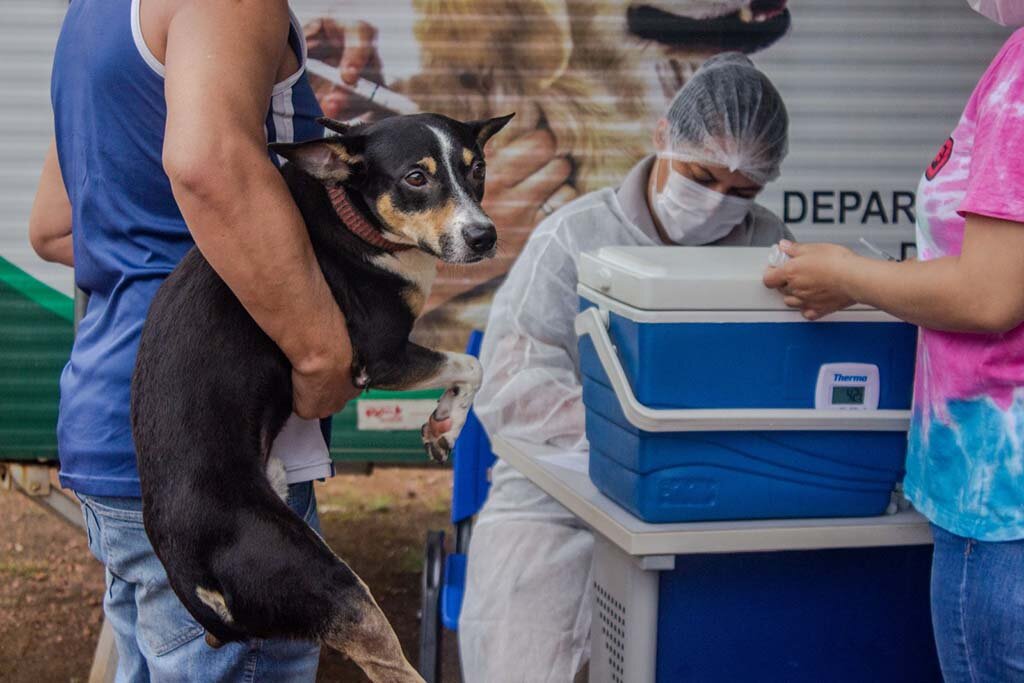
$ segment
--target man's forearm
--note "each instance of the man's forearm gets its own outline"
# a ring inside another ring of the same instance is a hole
[[[190,164],[188,168],[175,168],[173,163],[167,165],[176,199],[201,252],[262,329],[278,344],[296,368],[313,370],[325,356],[337,356],[337,345],[349,343],[343,320],[315,258],[306,227],[284,181],[262,147],[244,142],[217,150],[218,164]]]

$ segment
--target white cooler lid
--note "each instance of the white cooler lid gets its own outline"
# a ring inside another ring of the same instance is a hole
[[[582,254],[579,266],[579,283],[612,299],[642,310],[707,311],[771,311],[788,310],[780,293],[766,288],[761,280],[768,265],[770,247],[665,247],[606,247]],[[871,310],[858,305],[859,310]]]

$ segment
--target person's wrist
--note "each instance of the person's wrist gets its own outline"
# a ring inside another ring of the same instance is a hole
[[[330,359],[324,352],[312,351],[308,350],[298,355],[288,357],[294,371],[301,375],[307,376],[311,376],[319,374],[330,365]]]
[[[346,367],[351,365],[352,357],[351,349],[346,340],[338,340],[334,345],[328,346],[309,348],[289,359],[294,370],[303,375],[315,375],[336,367]]]
[[[851,250],[844,248],[839,257],[836,272],[837,284],[841,293],[853,304],[859,303],[861,299],[858,283],[858,274],[862,272],[861,264],[859,263],[863,258]]]
[[[302,374],[314,374],[339,365],[350,366],[352,361],[352,348],[344,317],[333,300],[323,306],[323,315],[312,316],[313,323],[303,329],[301,337],[296,336],[288,346],[281,345],[293,368]]]

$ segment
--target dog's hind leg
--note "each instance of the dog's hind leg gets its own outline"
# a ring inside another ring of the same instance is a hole
[[[186,588],[186,597],[195,597],[189,610],[221,641],[251,638],[279,638],[315,640],[344,654],[360,666],[373,683],[424,683],[405,657],[398,638],[364,582],[327,545],[319,535],[266,489],[262,489],[263,502],[241,510],[235,520],[236,534],[207,559],[212,577],[199,583],[204,589]]]
[[[356,583],[346,590],[323,638],[324,643],[350,657],[364,672],[373,683],[424,683],[422,678],[406,659],[398,639],[389,622],[362,581],[357,579]]]

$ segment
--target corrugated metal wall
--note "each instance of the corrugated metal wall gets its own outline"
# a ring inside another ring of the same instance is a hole
[[[0,6],[0,90],[3,94],[0,104],[0,255],[34,277],[71,296],[72,279],[69,270],[44,264],[31,250],[26,238],[27,222],[46,146],[52,135],[53,122],[49,91],[49,82],[54,48],[67,4],[66,0],[4,0]]]
[[[70,296],[73,282],[70,269],[42,263],[31,250],[27,237],[28,219],[44,154],[52,134],[52,116],[49,99],[49,78],[54,46],[66,5],[65,0],[5,0],[0,8],[0,143],[0,458],[53,458],[56,453],[54,432],[57,408],[57,380],[69,353],[72,335]]]
[[[789,222],[800,238],[855,243],[861,234],[898,252],[900,242],[913,241],[913,228],[905,212],[892,210],[894,192],[913,193],[924,169],[952,131],[975,84],[1009,33],[971,11],[964,0],[807,0],[792,3],[793,26],[791,35],[754,58],[770,75],[785,98],[791,117],[791,151],[780,180],[765,191],[762,202],[784,216],[783,192],[799,192],[807,197],[808,209],[803,221],[798,221],[800,201],[790,195]],[[862,223],[871,192],[878,192],[887,223],[876,212]],[[845,197],[848,207],[860,199],[860,209],[847,211],[842,225],[825,222],[839,219],[840,192],[857,193]],[[819,196],[818,222],[813,221],[813,192],[828,193]]]

